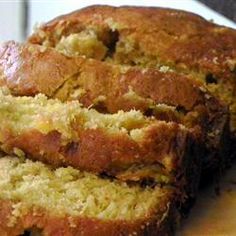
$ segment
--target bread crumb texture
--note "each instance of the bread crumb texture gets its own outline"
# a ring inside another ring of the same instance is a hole
[[[34,97],[15,97],[11,95],[5,95],[0,89],[0,128],[3,129],[8,128],[17,135],[27,130],[35,129],[45,134],[49,133],[51,131],[55,130],[62,134],[62,136],[68,139],[77,138],[78,133],[78,129],[95,129],[100,128],[105,130],[109,133],[125,133],[135,140],[139,140],[145,128],[154,122],[154,118],[147,118],[139,111],[132,110],[128,112],[120,111],[114,114],[102,114],[93,109],[82,108],[80,103],[77,101],[72,101],[64,103],[56,99],[49,99],[44,95],[40,94]]]
[[[94,31],[90,30],[86,30],[76,34],[70,34],[70,35],[66,37],[62,37],[61,39],[56,46],[56,50],[68,56],[76,56],[81,55],[85,56],[89,58],[103,59],[105,57],[107,50],[106,46],[97,38],[97,36]]]
[[[42,163],[28,160],[21,161],[17,158],[8,156],[0,158],[0,200],[9,200],[15,203],[12,214],[15,218],[20,217],[27,213],[27,209],[31,210],[36,207],[48,210],[49,213],[61,217],[59,216],[71,215],[69,216],[95,217],[104,220],[114,220],[118,219],[125,220],[133,220],[148,217],[163,199],[167,197],[167,189],[157,187],[153,188],[143,188],[136,186],[131,187],[124,183],[100,178],[95,175],[77,170],[70,167],[64,168],[52,169]],[[9,225],[14,224],[14,219],[9,219]]]

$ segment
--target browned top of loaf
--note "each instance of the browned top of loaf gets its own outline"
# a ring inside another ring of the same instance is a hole
[[[12,41],[2,45],[0,49],[0,72],[1,70],[0,84],[1,86],[5,85],[14,93],[18,95],[33,95],[40,92],[45,94],[51,97],[57,89],[64,83],[67,78],[78,72],[78,67],[73,58],[69,58],[53,50],[49,50],[45,51],[45,49],[41,47],[37,47],[29,45],[21,45]]]
[[[41,43],[47,38],[53,46],[61,35],[67,35],[74,32],[77,32],[89,26],[93,27],[101,31],[105,29],[110,29],[114,32],[118,32],[118,36],[117,49],[129,44],[139,51],[138,56],[143,55],[149,58],[159,58],[160,63],[174,64],[178,68],[184,69],[188,68],[205,73],[209,72],[223,78],[233,76],[236,63],[236,31],[226,27],[220,26],[208,21],[197,15],[183,11],[170,9],[149,7],[127,7],[93,6],[76,11],[70,14],[61,16],[42,26],[40,30],[31,36],[29,40],[34,43]],[[116,50],[113,57],[118,61],[120,60],[124,61],[127,55],[127,62],[134,62],[138,54],[132,54],[132,50],[122,55]]]

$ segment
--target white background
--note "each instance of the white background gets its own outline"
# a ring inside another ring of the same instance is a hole
[[[0,0],[0,42],[6,40],[12,39],[17,40],[22,40],[23,38],[23,26],[22,24],[23,20],[22,16],[23,12],[22,8],[23,6],[22,1]]]
[[[68,12],[73,11],[79,8],[94,4],[105,4],[117,6],[124,5],[131,5],[152,6],[156,6],[174,8],[181,9],[189,11],[194,12],[201,15],[207,19],[213,19],[217,23],[226,25],[232,27],[236,27],[234,23],[227,19],[223,16],[210,9],[204,5],[194,0],[133,0],[105,0],[101,1],[95,0],[80,1],[72,0],[54,0],[48,1],[44,0],[38,1],[34,0],[30,0],[30,12],[29,25],[29,29],[32,29],[35,22],[44,22],[57,16],[57,15],[64,14]]]
[[[130,0],[126,1],[122,0],[105,0],[101,1],[95,0],[89,0],[85,1],[77,0],[28,0],[29,4],[29,8],[28,27],[27,31],[28,33],[32,32],[33,26],[37,23],[41,23],[50,20],[58,15],[67,13],[86,6],[93,4],[105,4],[118,6],[121,5],[132,5],[155,6],[174,8],[186,10],[197,13],[201,15],[207,19],[213,19],[216,23],[236,28],[236,25],[231,21],[222,16],[200,3],[194,0]],[[0,0],[0,42],[3,41],[12,39],[14,40],[21,41],[24,39],[23,32],[23,24],[22,26],[23,16],[24,12],[22,10],[23,6],[23,2],[19,0]]]

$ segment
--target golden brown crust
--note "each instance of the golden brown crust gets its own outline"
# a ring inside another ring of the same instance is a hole
[[[113,236],[130,235],[140,236],[143,235],[172,235],[177,219],[173,203],[170,203],[170,197],[166,193],[166,197],[154,211],[151,215],[148,215],[143,219],[133,221],[115,220],[105,221],[93,218],[77,217],[68,216],[62,217],[55,216],[51,214],[49,209],[41,209],[34,206],[24,209],[26,213],[16,218],[13,213],[14,207],[14,203],[7,200],[0,200],[0,234],[3,236],[17,236],[24,233],[25,230],[29,231],[32,229],[37,229],[45,235],[52,236],[70,236],[109,235]],[[14,218],[14,225],[9,225],[11,218]]]
[[[8,153],[13,153],[15,148],[21,149],[29,158],[42,161],[50,164],[56,167],[61,166],[72,166],[79,169],[101,174],[105,173],[114,177],[121,172],[135,165],[153,165],[151,164],[163,165],[168,173],[175,171],[179,174],[183,171],[183,164],[186,158],[191,158],[186,152],[188,144],[188,140],[191,139],[191,134],[185,129],[181,128],[178,124],[174,123],[156,122],[146,130],[143,138],[140,142],[136,142],[126,134],[108,134],[101,129],[93,129],[81,130],[77,140],[69,141],[62,138],[60,133],[56,131],[52,131],[47,134],[43,134],[36,130],[27,130],[21,134],[13,134],[10,130],[2,129],[1,133],[4,138],[1,148]]]
[[[0,70],[6,72],[3,74],[1,74],[0,81],[0,85],[6,85],[11,89],[13,93],[20,95],[33,95],[39,92],[47,94],[49,96],[53,95],[56,89],[60,87],[64,82],[67,78],[78,72],[78,68],[76,64],[73,63],[74,60],[64,56],[52,50],[48,50],[45,48],[36,48],[29,45],[27,46],[21,45],[11,41],[2,45],[0,52]],[[44,52],[47,50],[47,53]]]

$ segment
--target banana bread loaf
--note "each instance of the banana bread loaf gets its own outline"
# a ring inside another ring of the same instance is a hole
[[[202,167],[209,173],[209,169],[221,168],[227,161],[227,150],[230,131],[233,138],[236,133],[236,34],[234,30],[213,24],[194,14],[181,11],[160,8],[92,6],[57,18],[39,27],[26,43],[8,42],[0,46],[0,150],[12,156],[0,157],[0,235],[12,236],[26,233],[51,235],[172,235],[180,214],[196,196]],[[231,114],[229,118],[228,106]]]

